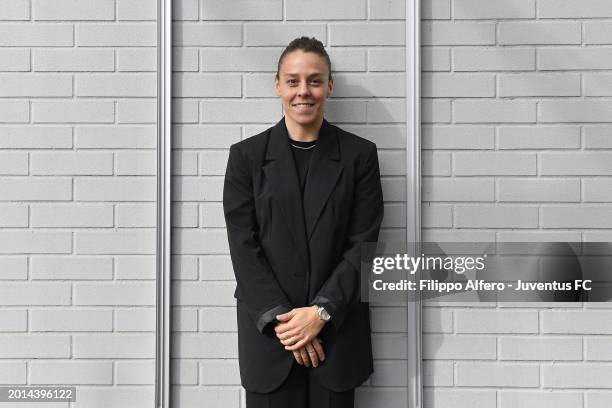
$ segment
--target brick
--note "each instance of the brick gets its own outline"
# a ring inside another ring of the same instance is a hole
[[[112,205],[57,204],[45,205],[31,205],[31,227],[77,228],[82,227],[113,227],[113,209]]]
[[[193,309],[187,309],[182,307],[180,308],[174,308],[173,313],[171,326],[171,331],[180,332],[198,332],[198,318],[197,316],[198,312],[195,308]]]
[[[106,305],[113,306],[117,305],[142,306],[151,306],[155,304],[154,295],[154,285],[150,282],[120,283],[94,283],[74,283],[75,305],[92,305],[101,306]]]
[[[580,44],[582,36],[580,22],[566,21],[559,21],[549,22],[538,20],[539,21],[526,22],[503,21],[499,23],[499,34],[498,40],[501,45],[550,45]]]
[[[157,170],[156,161],[156,151],[133,151],[131,152],[117,152],[115,156],[116,166],[116,175],[155,175]]]
[[[178,296],[174,299],[180,299],[180,306],[232,306],[236,304],[233,295],[236,286],[234,282],[198,282],[194,283],[188,282],[176,282],[173,287],[174,293]]]
[[[585,360],[592,361],[612,361],[612,354],[610,346],[612,345],[612,339],[608,336],[598,336],[596,337],[585,337],[585,350],[586,354],[585,356]]]
[[[148,100],[134,100],[136,99],[120,100],[117,103],[117,122],[121,124],[124,123],[136,123],[140,124],[149,123],[156,123],[157,119],[157,106],[156,101],[153,97]]]
[[[220,101],[211,101],[203,100],[201,104],[203,120],[207,122],[224,123],[236,123],[237,120],[244,123],[264,123],[275,122],[281,118],[281,105],[279,101],[275,100],[248,100],[232,101],[228,100]]]
[[[70,358],[71,340],[69,335],[60,335],[54,334],[40,335],[26,334],[22,335],[8,334],[4,334],[0,336],[0,357],[13,359],[24,358]]]
[[[0,20],[30,20],[30,9],[28,0],[2,0],[0,3]]]
[[[203,152],[199,153],[200,170],[200,174],[205,175],[224,175],[229,155],[229,150],[223,150],[221,151],[217,150],[212,150]]]
[[[498,76],[499,97],[532,96],[580,96],[581,92],[581,83],[579,74],[502,74]]]
[[[198,280],[198,258],[191,256],[182,256],[176,255],[172,257],[172,267],[174,271],[172,279],[177,280]]]
[[[423,365],[422,367],[423,371],[422,375],[423,387],[429,387],[436,386],[440,387],[453,385],[453,362],[437,361],[423,361]]]
[[[541,329],[542,333],[559,334],[612,334],[612,320],[608,320],[612,315],[612,311],[597,311],[593,310],[589,311],[574,311],[565,310],[561,311],[541,311]]]
[[[485,75],[475,74],[456,74],[437,73],[433,74],[421,74],[422,88],[422,95],[425,97],[495,97],[495,79],[494,75],[484,74]]]
[[[78,149],[96,149],[100,148],[113,149],[152,149],[156,148],[156,130],[155,126],[147,125],[99,126],[91,125],[75,126],[75,144]]]
[[[360,49],[355,49],[351,47],[336,47],[328,49],[328,51],[332,64],[332,72],[357,71],[366,71],[366,50]]]
[[[604,408],[608,406],[612,403],[612,394],[608,392],[595,392],[591,391],[591,392],[586,393],[587,402],[585,406],[588,408]]]
[[[207,255],[201,257],[199,266],[200,272],[200,279],[205,280],[234,280],[234,273],[230,257],[221,255]]]
[[[155,231],[143,230],[125,231],[117,230],[119,231],[99,232],[75,232],[75,245],[76,253],[81,254],[150,254],[155,252]]]
[[[516,205],[499,205],[495,206],[487,205],[457,205],[455,208],[455,226],[461,228],[536,228],[538,225],[538,208]]]
[[[447,407],[478,408],[489,408],[495,406],[496,402],[496,394],[495,390],[478,389],[478,390],[444,389],[431,389],[424,389],[423,403],[425,408]]]
[[[0,253],[7,254],[33,254],[35,253],[54,254],[71,253],[71,233],[67,232],[26,231],[5,231],[0,233]]]
[[[534,101],[514,100],[455,100],[454,104],[455,122],[460,123],[534,123],[536,120],[536,106]],[[548,102],[541,102],[542,104]]]
[[[45,0],[32,0],[33,18],[36,20],[112,20],[116,17],[114,11],[115,2],[111,0],[55,0],[52,2]]]
[[[97,24],[76,24],[76,37],[78,46],[105,46],[109,47],[122,46],[157,46],[156,23],[127,23],[105,24]]]
[[[78,334],[73,336],[74,340],[73,353],[73,358],[95,358],[99,359],[106,358],[126,358],[130,359],[155,358],[155,337],[153,333],[149,334],[114,334]]]
[[[432,126],[426,125],[421,128],[422,149],[494,149],[494,128],[490,127],[448,126]]]
[[[0,311],[0,329],[3,333],[10,332],[25,332],[27,329],[27,311],[24,309],[12,309],[6,310],[7,309]],[[2,383],[1,379],[0,383]]]
[[[32,65],[34,71],[114,71],[114,55],[113,50],[97,49],[34,49],[32,52]]]
[[[204,24],[198,23],[189,23],[175,22],[173,25],[173,45],[183,47],[193,46],[200,47],[213,47],[236,46],[242,45],[242,27],[240,24],[226,23],[208,23]]]
[[[541,0],[538,5],[538,14],[540,18],[570,18],[574,19],[579,18],[587,18],[592,17],[597,18],[608,17],[612,17],[612,4],[609,3],[603,0],[584,0],[579,4],[571,0]]]
[[[382,223],[381,228],[403,228],[406,224],[406,208],[405,204],[401,203],[389,203],[384,205],[384,217]]]
[[[240,380],[238,362],[235,360],[207,360],[205,364],[200,364],[200,375],[201,383],[205,385],[240,385]]]
[[[434,71],[450,71],[451,64],[450,49],[445,47],[421,47],[421,72]],[[402,67],[405,66],[405,55],[401,56]]]
[[[229,254],[229,249],[227,241],[227,233],[223,230],[211,229],[201,231],[185,230],[176,232],[174,238],[176,240],[179,254]]]
[[[155,201],[155,182],[154,178],[138,178],[126,177],[98,178],[93,177],[91,178],[77,178],[75,181],[75,201]]]
[[[392,124],[393,125],[343,125],[343,129],[350,132],[365,138],[375,143],[379,149],[383,149],[387,148],[392,149],[405,149],[406,143],[406,130],[405,126]]]
[[[374,359],[406,359],[406,354],[407,346],[405,334],[397,333],[390,334],[384,333],[386,334],[372,334],[372,346]]]
[[[5,74],[0,76],[0,97],[53,97],[72,96],[72,80],[70,76],[53,74],[49,75],[41,74]]]
[[[144,279],[149,280],[156,280],[155,269],[155,258],[153,255],[149,256],[138,256],[128,255],[124,257],[118,256],[116,259],[116,275],[117,279],[136,279],[140,280]]]
[[[578,337],[525,337],[508,336],[499,338],[499,356],[500,360],[515,360],[519,361],[528,360],[538,360],[536,361],[549,360],[559,361],[568,360],[582,360],[582,340]]]
[[[510,364],[506,363],[488,362],[458,362],[456,365],[456,385],[461,386],[492,387],[520,387],[525,388],[534,387],[538,387],[540,383],[538,365],[514,363]]]
[[[172,170],[172,175],[198,175],[198,163],[197,165],[198,156],[196,152],[185,152],[177,151],[173,153],[172,164],[173,169]],[[153,164],[156,162],[153,160]]]
[[[401,175],[405,174],[406,169],[405,164],[405,156],[404,152],[398,151],[378,151],[379,160],[380,174],[383,175]]]
[[[101,74],[92,74],[80,75],[75,75],[75,91],[77,96],[98,97],[155,97],[157,92],[156,87],[156,74],[115,74],[111,75]]]
[[[217,359],[224,358],[238,358],[237,334],[233,333],[200,333],[194,334],[186,333],[173,336],[175,340],[171,343],[172,353],[177,358],[213,358]]]
[[[371,20],[384,19],[404,19],[406,14],[405,7],[405,2],[398,0],[370,0],[368,3],[368,15]],[[440,9],[442,9],[445,4],[434,0],[432,6],[424,8],[430,12],[429,15],[433,14]],[[423,9],[422,16],[427,13]]]
[[[118,361],[116,364],[116,383],[122,385],[155,385],[155,362],[147,360],[145,361]]]
[[[405,45],[405,23],[387,22],[380,23],[376,22],[334,23],[329,23],[329,44],[332,46],[358,46],[399,45]],[[322,9],[324,13],[325,8]]]
[[[2,193],[1,201],[38,201],[42,200],[49,201],[58,201],[71,200],[72,194],[72,181],[68,178],[30,177],[13,177],[9,178],[0,179],[0,189]]]
[[[208,48],[200,50],[201,64],[202,71],[259,71],[276,72],[278,59],[283,49],[271,48],[259,48],[219,49]]]
[[[481,201],[490,202],[494,201],[494,182],[492,178],[458,178],[436,177],[424,177],[422,180],[422,200],[439,202],[444,201]]]
[[[424,359],[473,359],[484,360],[496,358],[496,342],[494,337],[486,336],[473,336],[447,335],[429,334],[423,336],[423,348],[422,355]]]
[[[491,45],[495,44],[495,24],[487,22],[453,22],[436,21],[432,22],[421,22],[421,45]]]
[[[535,154],[526,153],[502,152],[455,152],[453,156],[454,167],[453,174],[458,175],[481,175],[485,176],[498,175],[536,175],[536,158]]]
[[[175,97],[238,97],[242,96],[242,83],[240,75],[212,74],[196,74],[186,73],[184,74],[175,74],[173,78],[173,92]]]
[[[173,218],[172,223],[173,226],[186,228],[199,226],[198,221],[198,209],[196,204],[183,204],[175,203],[172,209],[173,213],[172,214]]]
[[[134,309],[122,308],[116,308],[116,318],[115,329],[118,331],[124,331],[129,332],[131,331],[154,332],[156,325],[156,314],[154,308],[138,308]]]
[[[172,3],[173,10],[172,8],[173,19],[181,21],[184,20],[199,20],[199,0],[180,0]],[[174,27],[177,23],[173,23]]]
[[[590,206],[584,206],[578,207],[575,205],[572,206],[552,207],[542,207],[542,219],[541,223],[543,228],[612,228],[612,208],[608,207]]]
[[[612,68],[612,48],[604,47],[556,47],[552,48],[538,48],[538,70],[591,70],[608,69]]]
[[[108,332],[112,331],[113,314],[112,310],[104,310],[73,308],[55,308],[51,309],[30,309],[30,327],[31,331],[53,332],[78,332],[85,331]]]
[[[612,44],[612,42],[609,37],[609,33],[612,26],[610,22],[604,21],[593,21],[591,22],[585,22],[584,25],[584,40],[583,40],[585,44]]]
[[[542,386],[548,388],[561,388],[565,389],[578,388],[612,388],[612,383],[608,380],[612,374],[612,365],[608,364],[599,364],[569,363],[567,364],[543,365]]]
[[[405,71],[405,48],[375,48],[368,50],[368,67],[370,71]]]
[[[612,95],[612,76],[605,74],[584,74],[584,96],[608,96]]]
[[[401,97],[405,96],[405,74],[343,74],[335,76],[334,81],[334,97],[370,97],[375,94],[378,97]]]
[[[612,148],[612,138],[609,137],[612,128],[607,125],[602,125],[598,126],[584,126],[584,140],[585,148],[590,148],[594,149],[601,148]]]
[[[535,18],[535,0],[503,0],[493,3],[486,0],[454,0],[454,19],[496,19],[519,18]]]
[[[79,257],[31,257],[31,280],[38,280],[40,279],[45,280],[49,279],[54,280],[108,280],[113,278],[113,258]]]
[[[612,175],[612,154],[607,152],[592,152],[580,153],[576,152],[560,153],[551,153],[541,153],[540,160],[540,166],[541,174],[546,175]],[[572,166],[567,166],[568,161],[572,163]]]
[[[190,407],[194,407],[203,402],[201,401],[213,401],[224,407],[239,407],[240,393],[238,388],[228,387],[229,388],[213,387],[208,388],[202,387],[183,387],[180,392],[175,392],[171,398],[171,403],[173,406]],[[244,396],[242,400],[244,401]]]
[[[326,45],[326,28],[325,24],[315,23],[248,23],[244,25],[245,35],[245,46],[285,46],[294,39],[301,36],[314,37]],[[313,6],[310,2],[309,8]]]
[[[542,126],[540,125],[536,127],[514,126],[503,126],[498,128],[498,145],[499,149],[576,149],[580,147],[580,128],[576,126]]]
[[[117,9],[117,20],[157,20],[157,5],[149,0],[118,0]]]
[[[421,20],[442,19],[450,19],[451,13],[451,0],[431,0],[420,5],[421,9]]]
[[[156,211],[155,204],[119,204],[116,206],[117,218],[117,227],[136,228],[146,228],[144,227],[152,228],[156,227]]]
[[[201,16],[203,20],[282,20],[283,11],[282,0],[237,0],[232,3],[232,7],[227,7],[227,3],[222,0],[202,0],[200,7]]]
[[[523,179],[515,178],[503,178],[498,181],[498,197],[499,201],[534,202],[580,202],[580,180],[576,179],[539,179],[527,178]]]
[[[328,2],[324,0],[315,0],[305,3],[299,0],[286,0],[286,16],[287,20],[331,20],[354,19],[366,19],[366,0],[339,0],[332,2]]]
[[[460,310],[455,312],[456,329],[457,333],[492,333],[496,334],[505,333],[538,333],[538,313],[533,311],[472,310]]]
[[[150,71],[155,72],[157,69],[157,51],[153,48],[131,48],[127,49],[117,49],[117,71],[126,72],[135,72]]]
[[[371,123],[405,123],[406,119],[406,102],[404,98],[399,99],[383,98],[378,99],[371,99],[367,101],[367,121]],[[339,106],[342,102],[338,102]]]
[[[554,407],[559,408],[583,408],[582,400],[583,398],[580,392],[546,392],[536,391],[532,392],[528,391],[509,391],[503,390],[499,392],[500,403],[499,407],[502,408],[522,407],[527,408]]]
[[[26,362],[24,361],[22,362],[4,362],[0,363],[0,384],[13,384],[26,385],[27,380],[26,369]]]
[[[377,387],[381,386],[398,387],[407,387],[407,364],[403,361],[374,361],[374,372],[371,377],[371,384]]]
[[[4,306],[13,305],[66,305],[70,304],[70,285],[66,283],[49,283],[16,282],[12,283],[0,283],[0,294],[2,294],[2,301]]]
[[[36,123],[112,123],[114,120],[114,105],[113,101],[92,100],[78,100],[74,101],[32,101],[32,120]]]
[[[423,227],[430,228],[450,228],[453,226],[452,215],[452,207],[447,205],[432,205],[429,203],[422,205],[421,211],[422,217],[422,223]],[[406,224],[404,223],[402,226]]]
[[[199,327],[201,331],[230,332],[237,332],[236,311],[235,307],[211,307],[209,308],[200,308],[201,311],[199,319]]]
[[[0,175],[28,175],[28,157],[27,153],[0,153]]]
[[[29,110],[29,106],[28,101],[13,101],[5,100],[0,102],[0,123],[23,123],[28,121],[30,117]]]
[[[31,160],[32,174],[37,175],[111,175],[113,172],[113,157],[112,153],[89,152],[62,152],[48,153],[31,153]]]
[[[30,71],[30,51],[27,49],[0,49],[0,71]]]
[[[10,256],[8,257],[0,257],[0,268],[2,269],[3,273],[0,279],[11,280],[27,280],[27,268],[28,270],[27,259],[24,257],[16,257]]]
[[[452,50],[453,54],[453,69],[456,71],[533,71],[535,68],[535,50],[531,48],[497,48],[475,47],[460,47]]]
[[[421,155],[422,162],[421,163],[421,170],[423,176],[450,176],[451,172],[451,157],[450,153],[446,152],[438,152],[424,151]]]
[[[120,387],[108,385],[110,386],[79,386],[79,405],[91,407],[95,406],[99,401],[103,400],[110,405],[115,406],[129,406],[135,408],[144,408],[155,404],[154,388],[141,386],[135,387],[124,386]]]
[[[270,73],[263,74],[244,74],[245,89],[244,93],[247,98],[276,98],[274,87],[274,75]]]
[[[181,177],[175,179],[173,182],[173,195],[172,199],[175,201],[222,201],[223,177]]]
[[[175,46],[173,46],[172,67],[173,72],[180,72],[191,71],[195,72],[199,70],[199,49],[192,49]]]
[[[585,202],[608,202],[612,201],[612,180],[596,178],[597,179],[584,179],[583,184],[583,194]]]
[[[340,124],[344,122],[361,123],[365,123],[366,121],[378,123],[385,122],[395,122],[394,116],[402,115],[398,112],[402,107],[396,103],[390,108],[395,108],[390,112],[384,108],[386,102],[378,100],[378,104],[371,105],[370,102],[377,102],[375,101],[339,101],[332,99],[326,103],[325,113],[327,120],[333,123]]]
[[[449,123],[451,119],[451,104],[450,100],[433,99],[421,98],[421,119],[422,123]]]
[[[27,22],[25,23],[0,23],[0,46],[8,46],[12,47],[21,46],[26,47],[65,46],[71,46],[74,44],[73,35],[73,28],[72,24],[39,23],[34,24]]]

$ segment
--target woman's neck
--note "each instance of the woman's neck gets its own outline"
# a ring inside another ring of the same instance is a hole
[[[317,140],[319,132],[323,122],[323,116],[319,119],[311,124],[304,126],[293,121],[285,115],[285,122],[289,135],[292,140],[301,141],[307,142]]]

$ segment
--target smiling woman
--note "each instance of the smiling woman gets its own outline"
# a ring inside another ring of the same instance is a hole
[[[360,244],[377,241],[383,214],[383,200],[376,145],[372,142],[336,127],[324,119],[325,102],[333,89],[330,60],[321,42],[313,38],[301,37],[292,41],[279,58],[275,89],[282,102],[284,116],[275,126],[231,146],[224,184],[223,203],[230,251],[236,282],[239,358],[241,382],[246,390],[246,408],[269,407],[354,407],[354,388],[360,385],[373,373],[369,304],[360,300]],[[350,211],[337,212],[335,208],[346,208]]]

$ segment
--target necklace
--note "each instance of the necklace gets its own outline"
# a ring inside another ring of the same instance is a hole
[[[290,145],[296,148],[307,150],[314,148],[316,145],[317,144],[313,144],[312,146],[307,147],[303,147],[292,144]]]

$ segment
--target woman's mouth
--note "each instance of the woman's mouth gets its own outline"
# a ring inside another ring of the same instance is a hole
[[[314,103],[298,103],[296,104],[292,104],[292,107],[298,111],[301,112],[308,112],[314,109]]]

